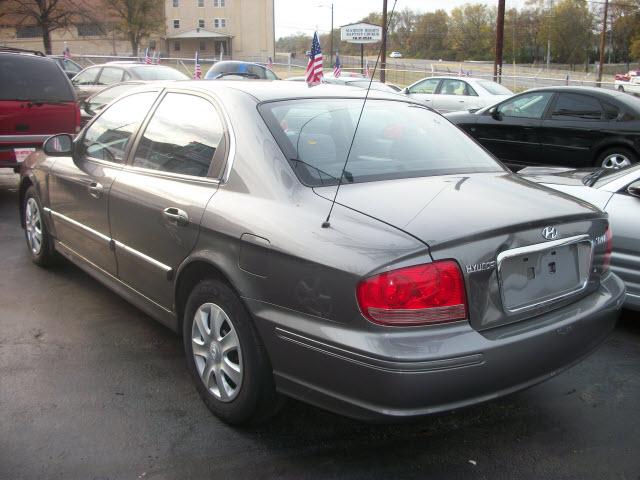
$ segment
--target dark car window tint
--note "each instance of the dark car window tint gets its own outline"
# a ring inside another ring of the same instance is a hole
[[[80,73],[76,76],[74,78],[72,82],[75,85],[94,85],[96,82],[98,74],[100,70],[100,67],[95,67],[93,68],[89,68]]]
[[[435,91],[440,81],[439,79],[427,79],[409,88],[409,93],[426,94],[431,94],[435,93]]]
[[[0,100],[62,101],[71,102],[75,101],[73,90],[64,72],[51,60],[39,57],[13,54],[0,55]]]
[[[501,167],[477,144],[439,115],[424,107],[397,101],[368,100],[355,137],[344,176],[344,182],[352,183],[447,174],[503,171]],[[266,103],[260,106],[259,110],[295,173],[303,184],[310,186],[335,185],[340,178],[362,106],[362,99],[303,99]]]
[[[112,105],[88,128],[82,142],[85,154],[90,157],[117,163],[123,163],[125,151],[132,135],[139,126],[157,96],[157,92],[144,92],[125,97]]]
[[[620,113],[620,109],[618,107],[611,104],[607,102],[602,102],[602,103],[604,110],[604,118],[607,120],[615,120],[619,117]]]
[[[557,120],[578,120],[597,121],[602,119],[603,113],[601,104],[596,98],[585,95],[569,93],[561,93],[554,105],[551,118]]]
[[[554,92],[532,92],[530,93],[521,95],[500,104],[498,110],[503,116],[508,117],[540,119],[543,115],[549,101]]]
[[[217,149],[224,136],[223,124],[217,110],[209,101],[197,96],[185,94],[168,93],[159,105],[147,127],[137,149],[133,165],[139,167],[173,173],[196,176],[206,176]]]
[[[104,67],[99,77],[98,84],[103,85],[109,85],[120,82],[122,80],[123,72],[122,70],[118,68],[108,67]]]

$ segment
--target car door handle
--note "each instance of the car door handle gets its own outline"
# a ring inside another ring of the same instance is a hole
[[[101,197],[103,192],[103,187],[100,183],[96,182],[91,182],[88,187],[88,191],[91,196],[97,199]]]
[[[178,226],[187,226],[189,223],[189,218],[186,212],[182,210],[175,207],[169,207],[165,209],[164,208],[163,213],[170,223],[176,224]]]

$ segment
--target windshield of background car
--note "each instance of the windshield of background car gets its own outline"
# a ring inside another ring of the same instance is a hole
[[[156,67],[144,67],[135,67],[131,69],[138,79],[151,81],[156,80],[185,80],[189,78],[186,75],[170,67],[154,66]]]
[[[484,88],[487,92],[493,95],[512,95],[513,93],[507,88],[497,83],[488,81],[482,81],[478,82],[480,86]]]
[[[48,102],[75,102],[75,97],[72,88],[67,77],[54,61],[33,55],[6,54],[0,56],[0,100],[22,100]]]
[[[482,172],[503,172],[503,168],[481,148],[443,117],[422,106],[398,101],[370,100],[366,103],[343,177],[343,183],[353,183],[425,176]],[[323,98],[285,101],[265,103],[259,106],[259,111],[300,181],[307,186],[336,185],[342,172],[363,103],[363,99],[339,99]]]

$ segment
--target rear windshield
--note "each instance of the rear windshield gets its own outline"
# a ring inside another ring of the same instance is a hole
[[[443,117],[422,106],[399,101],[383,100],[369,100],[366,104],[343,177],[343,182],[352,183],[436,175],[496,171],[505,171],[491,156]],[[332,99],[322,98],[263,103],[258,109],[301,182],[308,186],[322,186],[336,184],[340,177],[363,103],[363,99]]]
[[[268,79],[265,67],[248,63],[241,63],[243,62],[233,63],[219,62],[212,67],[206,74],[205,79],[213,79],[222,74],[240,74],[247,75],[259,79]]]
[[[488,92],[493,95],[513,95],[513,93],[507,88],[497,83],[488,81],[482,81],[478,83]]]
[[[170,67],[157,66],[153,67],[134,67],[132,70],[138,79],[151,81],[156,80],[185,80],[189,78],[186,75]]]
[[[14,54],[0,55],[0,100],[21,100],[37,102],[71,102],[75,101],[73,89],[66,75],[53,60],[40,57]]]

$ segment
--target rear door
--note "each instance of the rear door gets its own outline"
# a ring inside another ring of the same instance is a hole
[[[567,92],[561,92],[555,98],[548,113],[542,122],[539,138],[542,150],[545,152],[544,163],[576,168],[593,166],[593,147],[604,139],[608,134],[607,129],[611,121],[607,116],[601,102],[595,97],[587,94]]]
[[[157,90],[130,95],[121,99],[112,105],[88,127],[76,144],[77,166],[71,157],[61,157],[56,160],[50,179],[50,208],[57,238],[65,248],[69,249],[108,274],[115,276],[117,272],[115,257],[111,243],[111,235],[108,216],[108,202],[109,192],[113,182],[121,170],[133,135],[139,127],[158,95]]]
[[[494,115],[492,109],[479,116],[476,125],[470,127],[471,134],[482,143],[491,152],[506,163],[515,167],[540,163],[543,159],[538,138],[538,129],[541,124],[543,116],[554,93],[547,91],[535,91],[514,97],[496,106]]]
[[[57,133],[66,133],[75,134],[78,120],[74,93],[69,81],[53,60],[34,55],[10,54],[0,54],[0,167],[23,159],[21,155],[16,158],[14,148],[32,148],[39,147],[47,136]]]
[[[111,227],[115,244],[119,278],[157,304],[171,310],[173,302],[172,276],[196,243],[200,223],[205,207],[218,188],[218,177],[225,165],[227,137],[224,123],[217,107],[210,98],[191,93],[175,91],[165,95],[143,129],[129,164],[118,176],[111,189],[109,205]]]
[[[432,107],[442,113],[465,110],[471,108],[478,107],[477,103],[478,95],[469,84],[465,81],[457,79],[443,79],[439,89],[439,94],[434,96]]]
[[[441,81],[441,79],[435,78],[427,78],[413,85],[408,88],[408,96],[433,108],[433,102],[436,92]]]

